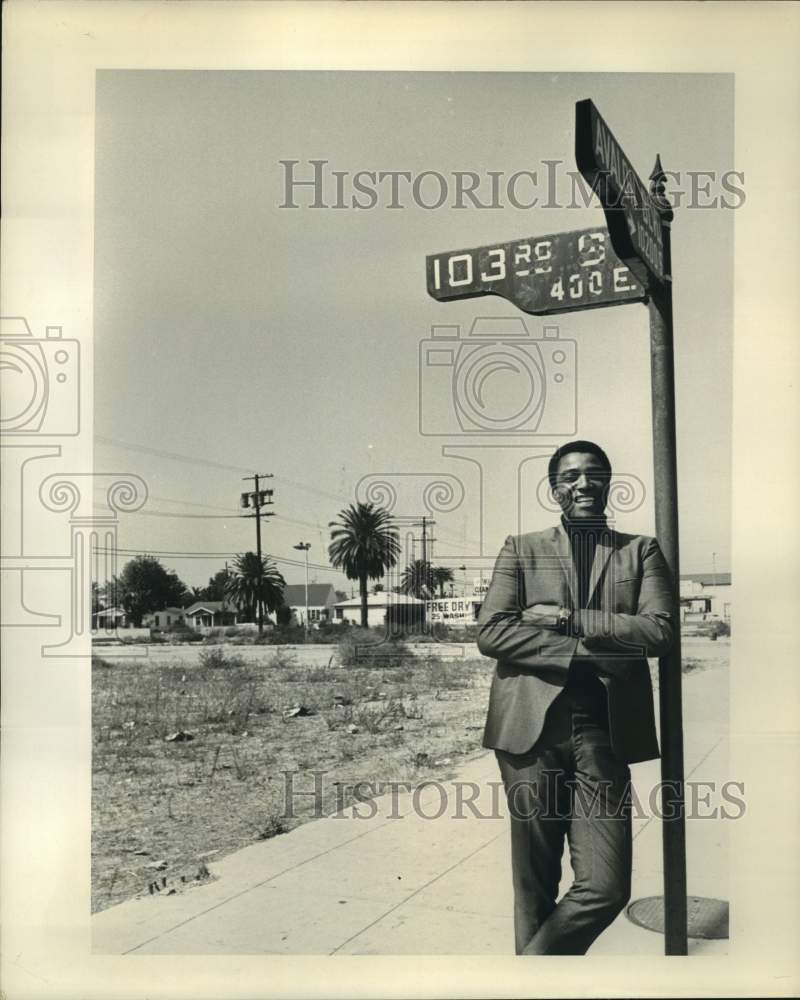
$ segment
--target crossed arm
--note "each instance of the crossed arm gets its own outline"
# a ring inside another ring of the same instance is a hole
[[[619,656],[661,656],[668,650],[673,638],[672,590],[669,570],[656,540],[651,538],[643,554],[638,601],[635,614],[575,609],[565,631],[560,624],[559,607],[554,604],[536,604],[525,608],[522,563],[511,535],[506,541],[497,559],[491,584],[479,616],[478,648],[484,655],[523,667],[536,667],[550,654],[567,671],[572,654],[604,658]]]

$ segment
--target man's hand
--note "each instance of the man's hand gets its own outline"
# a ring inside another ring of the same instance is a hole
[[[521,622],[541,628],[548,628],[557,630],[562,616],[560,605],[553,603],[539,603],[524,609],[521,615]]]

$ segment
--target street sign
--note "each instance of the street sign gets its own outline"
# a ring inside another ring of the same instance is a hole
[[[645,287],[652,288],[653,280],[662,285],[666,277],[665,251],[662,232],[662,220],[646,186],[639,177],[606,123],[590,99],[576,102],[575,154],[579,171],[597,194],[604,209],[612,243],[617,255],[627,264]]]
[[[613,250],[608,231],[603,226],[586,229],[528,238],[476,248],[430,255],[426,259],[428,293],[440,302],[492,294],[505,298],[525,312],[536,315],[549,315],[647,300],[647,292]]]

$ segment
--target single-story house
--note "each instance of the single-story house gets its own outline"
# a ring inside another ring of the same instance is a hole
[[[92,619],[92,628],[99,629],[112,630],[116,628],[126,628],[128,625],[128,620],[126,612],[121,607],[112,607],[93,612]]]
[[[197,601],[183,612],[185,623],[191,627],[196,628],[225,626],[235,624],[237,620],[237,614],[236,609],[225,601]]]
[[[313,625],[333,619],[333,611],[336,600],[335,590],[331,584],[309,583],[308,588],[308,610],[309,624]],[[291,609],[294,620],[299,624],[303,624],[305,619],[306,597],[305,584],[290,584],[285,587],[283,598],[284,604]]]
[[[184,624],[184,609],[177,607],[168,607],[158,611],[151,612],[143,616],[142,622],[143,626],[158,629],[166,629],[174,625]]]
[[[425,602],[412,596],[391,592],[380,592],[367,595],[367,623],[369,627],[382,626],[390,619],[405,615],[414,618],[424,619]],[[354,598],[336,603],[334,607],[334,621],[349,622],[357,625],[361,623],[361,597]]]
[[[730,622],[732,603],[732,578],[730,573],[701,573],[697,574],[680,574],[680,604],[682,621],[702,621],[708,616]]]

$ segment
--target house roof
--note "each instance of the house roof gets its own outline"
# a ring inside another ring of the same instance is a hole
[[[308,603],[310,607],[322,607],[335,602],[335,592],[332,584],[308,583]],[[289,607],[305,607],[305,584],[290,584],[285,587],[283,597],[285,605]]]
[[[398,593],[379,592],[378,594],[369,594],[367,598],[367,604],[370,608],[416,604],[424,604],[425,602],[412,596]],[[361,603],[360,596],[336,603],[336,608],[355,608],[360,607]]]
[[[213,613],[223,611],[231,611],[235,610],[225,601],[200,601],[194,603],[183,612],[187,615],[192,615],[201,611],[205,611]]]
[[[101,609],[95,612],[95,615],[100,616],[107,616],[124,617],[126,613],[124,610],[118,607],[109,607],[111,608]]]
[[[710,586],[731,585],[731,573],[720,573],[708,573],[688,574],[684,573],[680,575],[680,581],[689,581],[699,583],[705,586]]]

